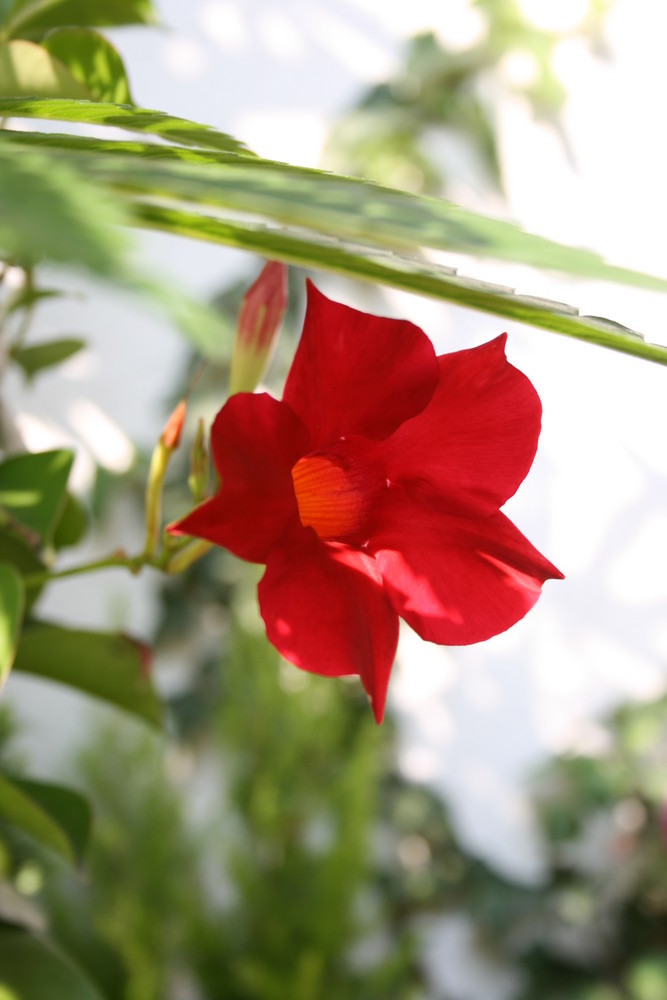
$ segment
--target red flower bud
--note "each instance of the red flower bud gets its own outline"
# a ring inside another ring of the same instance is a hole
[[[181,400],[174,409],[167,421],[162,432],[160,439],[162,443],[167,449],[172,450],[178,447],[183,426],[186,414],[186,404],[185,400]]]
[[[281,263],[272,260],[266,264],[259,276],[244,296],[239,313],[236,336],[232,354],[230,377],[230,394],[254,390],[267,368],[275,345],[287,304],[287,267]]]

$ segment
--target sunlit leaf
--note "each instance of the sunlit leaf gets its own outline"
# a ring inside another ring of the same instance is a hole
[[[85,341],[78,338],[62,338],[34,344],[24,347],[10,349],[10,356],[22,369],[27,376],[31,377],[39,372],[57,365],[76,354],[86,346]]]
[[[5,97],[29,96],[45,98],[63,97],[85,99],[90,98],[90,93],[83,83],[76,79],[64,64],[41,46],[29,41],[17,40],[0,44],[0,96]]]
[[[54,624],[34,622],[24,628],[16,655],[14,669],[71,686],[140,716],[151,723],[158,724],[161,719],[161,707],[150,680],[150,653],[144,645],[123,634],[96,632],[64,628]]]
[[[120,106],[112,104],[67,100],[46,100],[0,99],[0,117],[22,117],[74,122],[86,124],[106,126],[155,135],[163,139],[189,146],[198,147],[251,157],[253,156],[243,143],[209,126],[199,124],[158,111]]]
[[[11,37],[40,37],[46,30],[67,26],[96,27],[107,27],[131,24],[150,24],[156,21],[151,0],[13,0],[5,19],[5,29]]]
[[[51,944],[42,938],[17,928],[2,926],[0,930],[0,990],[6,991],[2,1000],[70,1000],[103,1000],[101,994],[94,988],[77,967]]]
[[[19,636],[24,607],[24,588],[22,578],[13,566],[6,563],[0,563],[0,692],[11,669],[14,659]]]
[[[73,77],[84,85],[94,100],[119,104],[132,104],[127,79],[122,59],[110,42],[97,32],[81,28],[65,28],[49,33],[42,44],[45,49],[64,64]]]
[[[44,541],[49,541],[64,508],[67,482],[73,459],[73,453],[67,450],[56,450],[47,452],[12,455],[0,463],[0,507],[14,517],[17,522],[35,533]]]

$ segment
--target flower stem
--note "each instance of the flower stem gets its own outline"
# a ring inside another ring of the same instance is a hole
[[[108,568],[121,567],[127,568],[134,574],[138,573],[147,562],[142,556],[130,556],[121,550],[118,550],[105,557],[57,571],[45,570],[41,572],[26,575],[23,579],[25,587],[29,589],[40,586],[53,580],[89,573]]]

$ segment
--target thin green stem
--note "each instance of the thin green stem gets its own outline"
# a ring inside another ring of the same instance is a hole
[[[54,580],[93,572],[104,569],[118,567],[126,568],[131,572],[136,574],[149,562],[142,556],[130,556],[121,551],[116,551],[105,557],[85,563],[73,566],[66,569],[53,571],[49,570],[27,575],[22,579],[27,589],[40,586]]]

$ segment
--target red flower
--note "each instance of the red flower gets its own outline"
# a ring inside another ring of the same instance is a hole
[[[546,579],[563,575],[527,541],[499,509],[518,487],[532,465],[540,429],[541,403],[529,380],[505,360],[505,335],[478,347],[437,357],[425,333],[409,322],[371,316],[327,299],[309,283],[305,324],[281,403],[267,394],[232,395],[215,419],[211,436],[212,453],[222,484],[217,494],[170,528],[172,532],[205,538],[244,559],[267,564],[257,594],[268,637],[286,659],[307,671],[330,676],[360,674],[378,724],[382,719],[388,682],[397,644],[399,615],[426,640],[451,645],[477,643],[509,628],[533,606]]]

